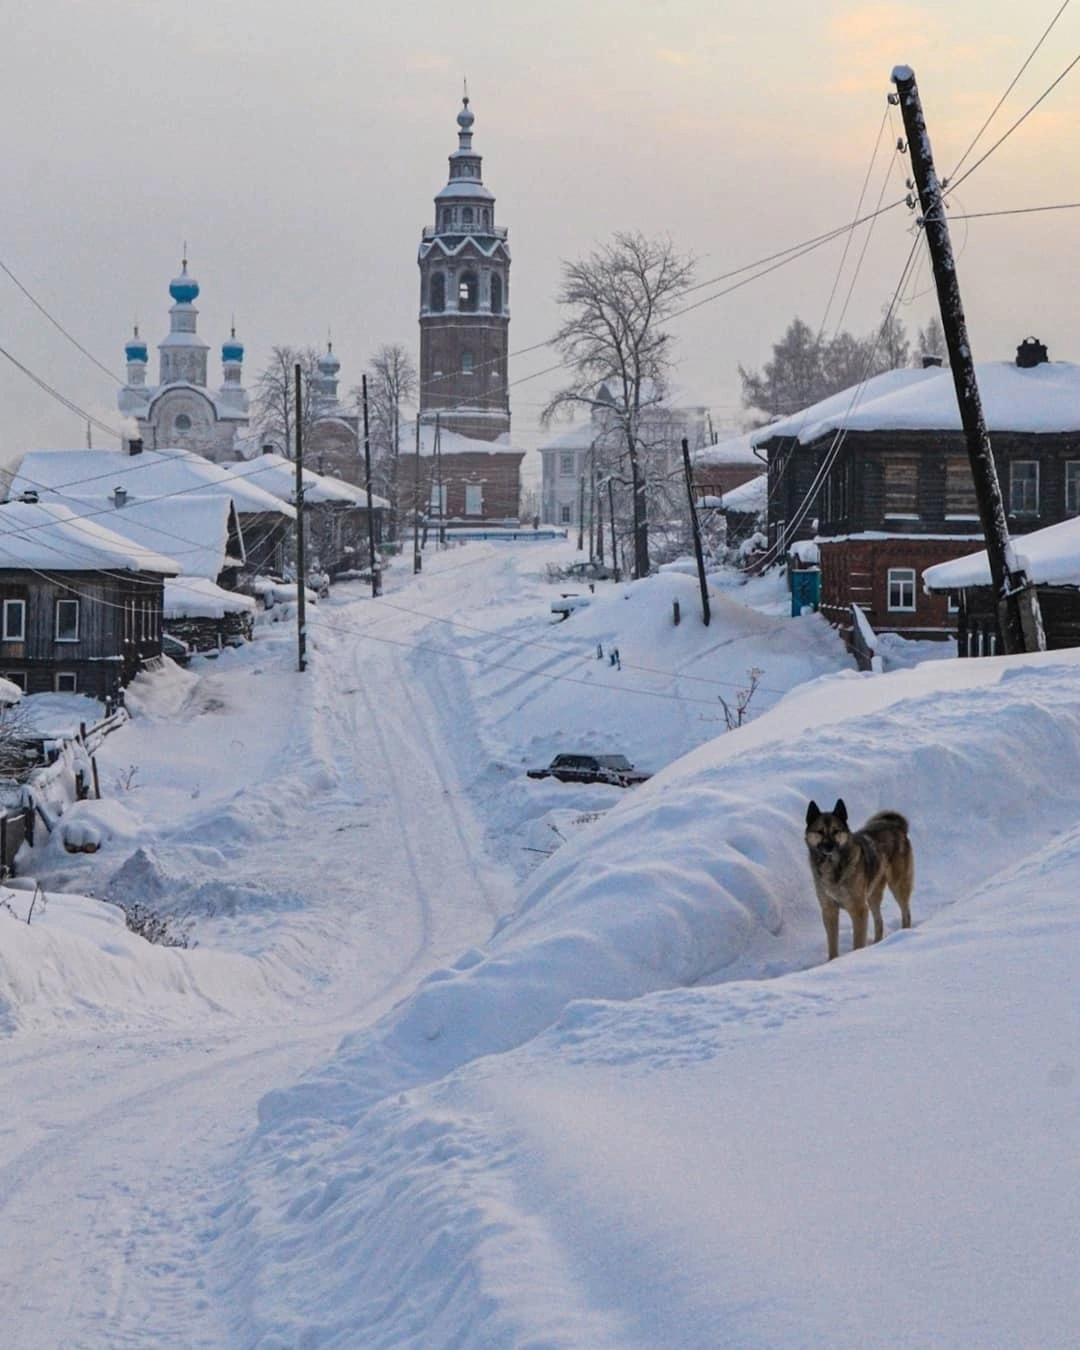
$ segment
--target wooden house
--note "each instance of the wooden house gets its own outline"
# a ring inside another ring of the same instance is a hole
[[[0,674],[26,692],[82,692],[100,699],[114,698],[142,667],[162,654],[162,609],[165,578],[179,573],[179,565],[168,557],[137,545],[61,503],[27,500],[0,504]]]
[[[851,605],[859,605],[874,631],[892,631],[919,638],[950,638],[958,631],[958,599],[942,591],[924,592],[918,578],[928,567],[970,553],[983,539],[951,371],[934,367],[890,371],[757,432],[753,441],[767,454],[769,482],[769,541],[772,557],[785,558],[798,540],[815,541],[821,567],[821,611],[849,635],[853,625]],[[1015,362],[987,362],[977,366],[977,377],[1010,532],[1018,535],[1080,513],[1080,365],[1042,360],[1031,365],[1026,343]]]
[[[243,561],[225,584],[239,584],[244,577],[263,572],[281,575],[296,514],[293,507],[238,473],[234,464],[216,464],[191,451],[180,449],[145,449],[138,440],[128,442],[126,450],[41,450],[24,453],[8,492],[12,499],[33,491],[43,500],[65,501],[81,513],[115,508],[118,502],[126,508],[150,502],[212,496],[231,499],[243,545]],[[189,532],[179,526],[169,529],[178,548],[183,548]],[[159,548],[172,557],[169,534],[163,531]],[[183,569],[189,574],[208,575],[204,570]]]
[[[340,478],[316,473],[305,467],[303,471],[304,519],[306,558],[311,569],[323,571],[332,578],[370,567],[369,530],[377,547],[382,542],[389,502],[373,493],[370,504],[366,490]],[[296,463],[264,448],[264,452],[250,460],[231,466],[234,472],[295,508],[296,500]]]
[[[1036,587],[1048,650],[1080,647],[1080,515],[1022,536],[1013,543],[1019,562]],[[1002,651],[997,598],[992,585],[988,555],[985,549],[926,569],[921,581],[928,594],[951,597],[957,611],[957,650],[960,657],[994,655]]]

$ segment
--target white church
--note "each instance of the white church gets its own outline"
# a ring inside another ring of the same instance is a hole
[[[170,331],[159,344],[159,377],[157,385],[147,384],[149,351],[136,326],[132,338],[126,343],[127,381],[118,394],[118,410],[139,424],[137,433],[130,426],[125,440],[137,435],[147,448],[181,447],[218,463],[239,459],[249,422],[249,399],[242,383],[243,344],[236,338],[235,327],[221,349],[223,382],[216,392],[207,387],[208,344],[198,336],[196,300],[200,290],[198,282],[189,275],[185,257],[180,275],[170,281]]]

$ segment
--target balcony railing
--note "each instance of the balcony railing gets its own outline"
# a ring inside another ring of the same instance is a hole
[[[474,226],[468,228],[460,227],[453,227],[445,229],[440,229],[433,227],[423,227],[422,236],[423,241],[429,241],[438,236],[445,237],[458,237],[471,236],[479,238],[488,238],[492,237],[502,240],[506,240],[508,236],[508,227]]]

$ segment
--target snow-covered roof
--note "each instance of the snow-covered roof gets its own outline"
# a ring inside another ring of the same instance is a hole
[[[66,504],[54,501],[29,502],[12,501],[0,504],[0,567],[54,571],[120,570],[176,575],[181,566],[170,557],[141,545],[101,524],[97,517],[81,515]]]
[[[770,423],[751,433],[751,445],[760,446],[774,439],[796,437],[805,444],[823,433],[822,427],[828,423],[834,428],[840,424],[850,425],[849,419],[855,410],[873,406],[878,400],[914,385],[918,386],[944,374],[951,380],[949,373],[941,368],[903,368],[884,372],[860,384],[836,393],[798,412]]]
[[[1019,563],[1036,584],[1080,586],[1080,518],[1072,518],[1030,533],[1012,537],[1012,545]],[[988,555],[985,549],[963,557],[934,565],[923,572],[925,589],[936,591],[956,591],[968,588],[991,586],[991,576]]]
[[[961,423],[952,372],[942,367],[891,371],[829,398],[798,414],[760,429],[752,438],[758,446],[778,436],[795,437],[807,445],[842,428],[861,431],[934,430],[960,431]],[[1071,362],[1049,362],[1025,369],[1009,361],[979,362],[975,372],[988,430],[1051,434],[1080,431],[1080,366]]]
[[[767,505],[768,485],[768,476],[764,473],[723,494],[722,505],[724,510],[750,513],[764,511]]]
[[[591,421],[574,423],[557,435],[546,441],[539,447],[541,451],[558,451],[584,449],[589,449],[597,437],[597,428],[595,423]]]
[[[33,450],[23,456],[8,492],[12,499],[32,490],[65,500],[72,498],[81,500],[99,493],[103,501],[120,485],[132,500],[212,492],[228,493],[240,513],[273,513],[296,517],[294,508],[236,472],[237,465],[220,465],[182,448],[145,449],[134,456],[123,450]]]
[[[234,509],[231,497],[221,494],[205,493],[150,499],[129,499],[119,507],[113,500],[103,507],[99,498],[86,498],[82,509],[93,519],[141,547],[167,549],[171,557],[177,561],[184,576],[215,579],[229,561],[239,566],[244,560],[242,545],[239,556],[227,557],[230,519]],[[65,503],[78,510],[73,498],[69,497]]]
[[[694,466],[729,465],[752,465],[760,467],[764,461],[754,452],[754,438],[757,433],[752,431],[699,449],[694,455]]]
[[[296,464],[277,454],[271,453],[259,455],[249,460],[229,466],[230,470],[241,475],[283,501],[295,502]],[[367,508],[368,500],[366,490],[343,480],[319,474],[304,467],[303,474],[305,503],[337,502]],[[371,494],[375,510],[389,508],[389,502],[376,494]]]
[[[257,608],[255,600],[251,596],[225,590],[205,577],[192,576],[167,580],[165,586],[163,616],[166,620],[207,618],[220,619],[227,613],[244,612],[254,612]]]

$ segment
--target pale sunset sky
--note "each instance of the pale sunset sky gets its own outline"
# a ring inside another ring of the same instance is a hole
[[[963,166],[965,173],[1080,54],[1080,1],[951,0],[948,4],[760,1],[740,7],[701,0],[570,0],[492,5],[258,0],[40,0],[7,5],[0,144],[8,185],[0,246],[0,347],[73,404],[119,429],[115,390],[124,377],[123,345],[136,319],[151,348],[150,382],[157,382],[157,344],[168,331],[169,286],[187,242],[190,272],[201,282],[199,333],[211,346],[210,386],[221,384],[220,348],[234,316],[249,389],[273,344],[322,345],[332,335],[347,390],[379,343],[418,344],[416,247],[455,148],[463,78],[468,80],[477,150],[512,247],[510,399],[515,443],[536,448],[540,407],[557,382],[551,350],[531,350],[557,328],[560,266],[625,228],[670,236],[678,250],[696,255],[704,282],[851,221],[865,183],[864,212],[904,197],[911,163],[895,151],[900,113],[886,110],[892,67],[903,62],[915,69],[940,174],[949,175],[1060,9],[1056,24]],[[758,368],[791,319],[869,333],[897,286],[912,242],[913,215],[902,205],[856,233],[845,259],[842,239],[675,319],[681,388],[725,429],[740,423],[738,363]],[[959,275],[976,359],[1009,358],[1024,335],[1039,336],[1055,359],[1080,361],[1080,212],[1064,210],[954,221]],[[950,205],[955,216],[1080,202],[1080,65],[959,188]],[[85,423],[6,359],[0,362],[0,463],[29,448],[85,444]],[[906,285],[899,313],[914,337],[936,306],[925,261]],[[17,288],[9,273],[116,378],[85,358]],[[693,300],[717,295],[730,281],[696,291]]]

